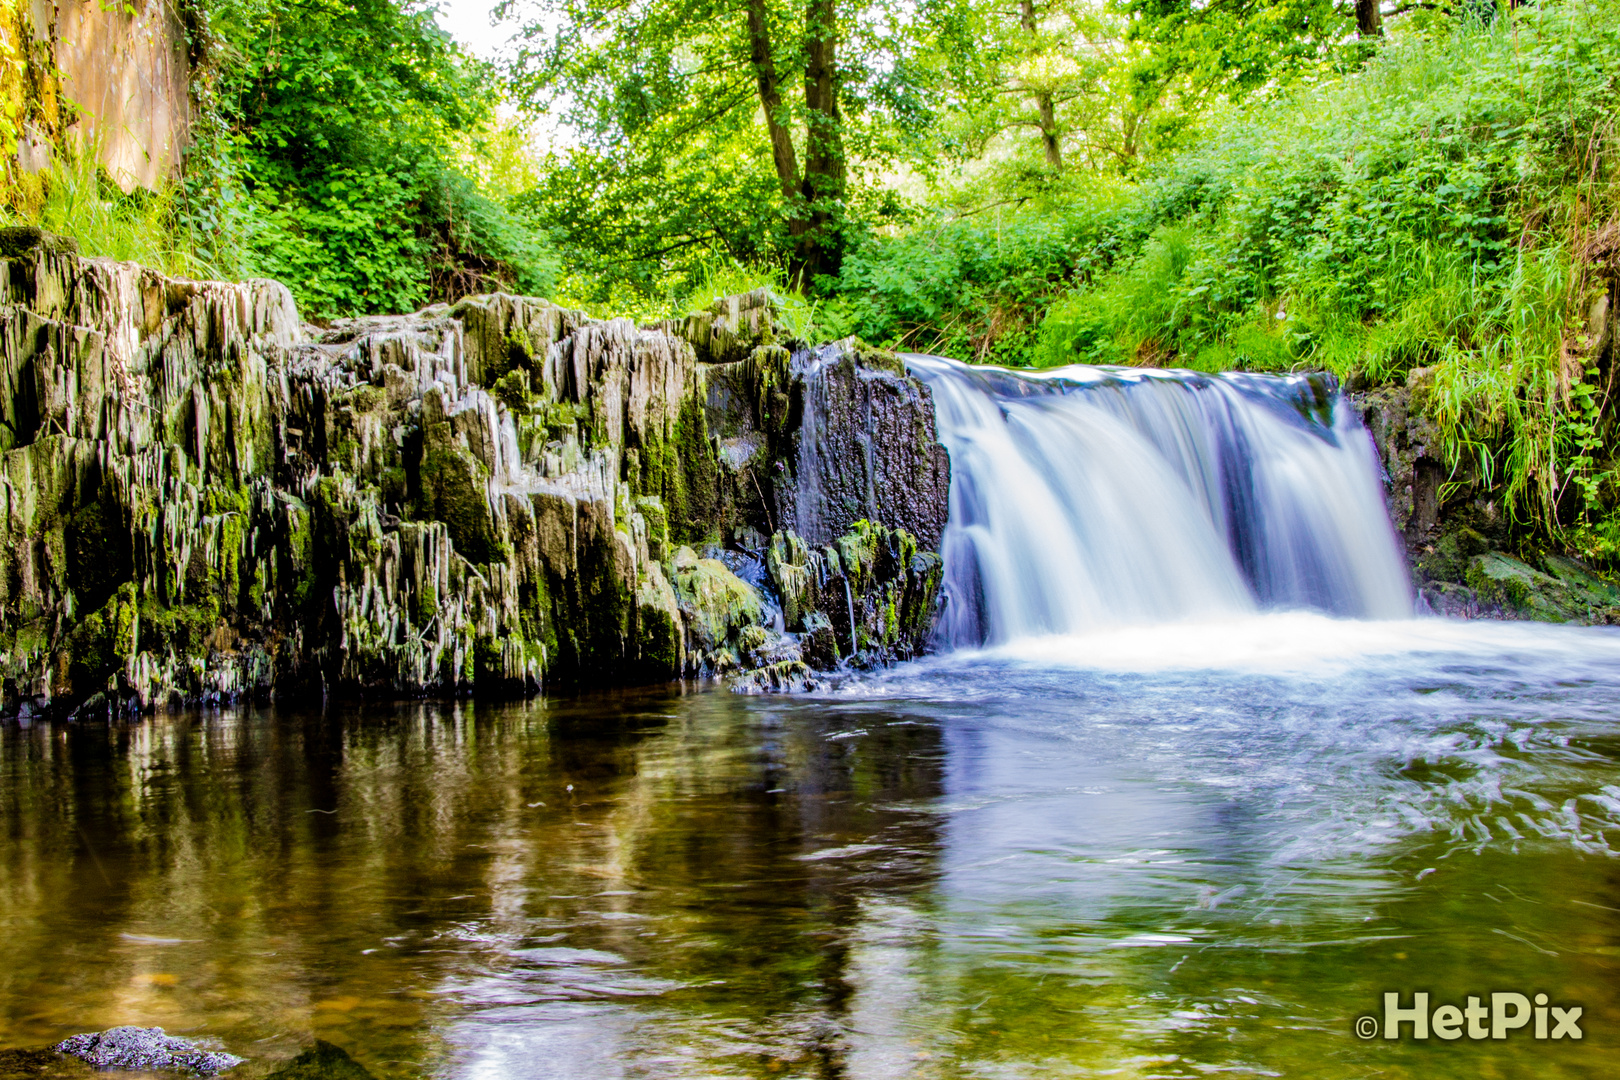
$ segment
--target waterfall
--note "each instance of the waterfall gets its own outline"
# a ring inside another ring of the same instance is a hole
[[[1384,504],[1378,460],[1370,436],[1329,375],[1270,376],[1077,366],[1034,374],[965,364],[933,356],[907,355],[906,362],[934,390],[939,437],[951,454],[950,520],[943,542],[947,600],[940,632],[947,645],[976,645],[1041,635],[1088,633],[1114,626],[1242,615],[1265,609],[1308,608],[1348,617],[1397,618],[1412,614],[1410,582]]]

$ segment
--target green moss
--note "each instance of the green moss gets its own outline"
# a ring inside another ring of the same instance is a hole
[[[317,576],[315,572],[313,515],[301,501],[289,498],[283,504],[284,508],[286,555],[292,587],[289,594],[295,611],[300,610],[307,604]]]
[[[590,411],[587,406],[575,403],[555,402],[546,406],[542,414],[544,427],[551,441],[562,441],[570,435],[578,436],[582,425],[590,419]]]
[[[218,536],[219,574],[219,592],[224,603],[231,608],[236,608],[241,596],[241,583],[240,564],[246,546],[247,520],[244,515],[233,513],[220,519]]]
[[[677,543],[701,543],[718,537],[718,467],[713,447],[709,438],[705,412],[694,394],[683,398],[675,424],[663,473],[664,485],[662,495],[667,510],[671,540]]]
[[[100,689],[114,665],[113,628],[105,611],[99,610],[80,621],[69,634],[66,641],[67,671],[72,693],[79,696],[87,695]]]
[[[670,678],[679,673],[681,652],[680,634],[673,616],[668,612],[650,605],[643,605],[638,608],[637,645],[642,665],[650,678]]]
[[[125,583],[118,591],[112,604],[112,649],[116,661],[126,661],[135,655],[139,640],[139,613],[137,592],[134,583]]]
[[[209,642],[220,620],[220,610],[217,601],[211,598],[201,603],[167,606],[148,596],[142,598],[139,610],[139,620],[142,647],[148,652],[171,648],[181,656],[205,656]]]
[[[495,381],[491,387],[492,394],[515,413],[526,412],[534,399],[534,395],[530,387],[530,373],[526,370],[512,370]]]
[[[758,594],[718,560],[698,558],[691,548],[683,547],[673,556],[671,581],[697,647],[706,650],[718,648],[744,627],[762,622],[763,610]]]
[[[404,468],[395,466],[385,469],[379,479],[379,489],[384,505],[401,507],[408,501],[408,474]]]
[[[252,610],[258,612],[263,610],[268,589],[269,565],[264,561],[255,561],[253,577],[248,590],[248,600]]]
[[[101,497],[79,508],[69,519],[62,537],[68,582],[82,604],[97,607],[119,581],[129,576],[131,568],[131,539],[118,508],[110,496],[103,492]]]
[[[487,470],[472,454],[449,438],[448,424],[433,425],[446,430],[431,433],[422,470],[423,497],[429,503],[423,516],[445,522],[457,551],[473,564],[485,564],[507,558],[504,542],[497,537],[486,494]]]
[[[474,640],[471,656],[473,661],[472,672],[472,681],[480,687],[493,685],[504,679],[504,669],[502,643],[493,636],[486,634],[478,634]]]
[[[530,336],[524,327],[514,324],[507,334],[507,362],[512,370],[537,371],[536,353]]]
[[[421,589],[414,596],[414,609],[413,614],[418,626],[424,626],[436,616],[438,608],[438,593],[436,585],[431,582],[424,582]]]
[[[670,540],[669,533],[668,515],[661,499],[656,496],[641,496],[635,498],[632,503],[635,512],[641,515],[646,525],[650,556],[661,563],[666,558]]]
[[[247,516],[251,509],[251,499],[247,488],[228,483],[214,483],[203,488],[201,509],[203,517],[233,513]]]

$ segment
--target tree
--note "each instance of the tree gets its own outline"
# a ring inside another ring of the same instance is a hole
[[[1151,68],[1159,78],[1172,74],[1186,77],[1199,92],[1240,98],[1262,87],[1335,66],[1345,59],[1359,60],[1366,54],[1353,46],[1352,33],[1368,38],[1382,35],[1382,15],[1378,0],[1219,0],[1209,3],[1192,0],[1123,0],[1122,9],[1131,19],[1131,36],[1152,46]]]
[[[317,319],[362,312],[398,311],[496,286],[544,290],[548,267],[544,241],[458,170],[454,150],[490,126],[497,100],[491,73],[462,52],[420,5],[396,0],[219,0],[202,9],[208,22],[197,29],[202,105],[187,166],[188,206],[206,229],[235,231],[245,271],[286,280],[306,312]]]
[[[530,204],[546,215],[581,251],[602,260],[635,262],[634,275],[648,286],[672,260],[715,250],[736,259],[782,258],[805,285],[836,272],[851,233],[883,195],[863,183],[872,172],[916,150],[925,131],[971,79],[974,13],[964,0],[885,0],[862,6],[850,0],[806,0],[802,7],[780,0],[543,0],[523,14],[525,43],[513,72],[520,95],[534,110],[559,109],[579,143],[556,156]],[[607,231],[610,243],[580,227],[575,211]],[[614,220],[634,220],[640,232],[630,236]],[[724,163],[731,182],[715,175],[715,163]],[[587,189],[594,205],[580,205]]]

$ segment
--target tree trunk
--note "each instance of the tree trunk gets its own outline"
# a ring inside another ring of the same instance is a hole
[[[790,132],[784,122],[786,118],[768,32],[765,0],[747,0],[747,13],[751,58],[757,81],[759,98],[763,109],[771,142],[774,162],[784,199],[790,206],[799,195],[801,183],[795,149]],[[803,223],[795,218],[791,225],[800,225],[795,234],[803,231]]]
[[[1063,163],[1052,94],[1047,90],[1039,90],[1034,93],[1046,162],[1056,172],[1062,173]],[[1020,19],[1022,27],[1030,37],[1032,47],[1038,34],[1038,26],[1033,0],[1020,0]]]
[[[806,56],[805,89],[807,110],[806,157],[802,191],[808,213],[808,228],[799,245],[797,258],[806,286],[813,275],[836,273],[841,259],[841,242],[837,233],[846,184],[846,166],[836,82],[836,40],[837,28],[835,0],[809,0],[806,25]]]
[[[1383,23],[1380,0],[1355,0],[1355,10],[1359,37],[1364,40],[1383,36]]]

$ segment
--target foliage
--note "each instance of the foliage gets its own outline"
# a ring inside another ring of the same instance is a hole
[[[1134,183],[1072,187],[1031,199],[993,234],[981,220],[957,218],[904,238],[876,241],[851,256],[828,314],[879,340],[913,341],[983,359],[1173,365],[1204,370],[1324,368],[1362,384],[1392,381],[1425,369],[1456,480],[1475,479],[1498,491],[1523,522],[1543,529],[1596,528],[1616,493],[1606,375],[1596,369],[1585,321],[1596,297],[1612,289],[1620,207],[1616,186],[1614,101],[1620,88],[1620,4],[1591,0],[1522,11],[1492,26],[1465,20],[1430,35],[1408,35],[1387,44],[1364,68],[1210,116],[1197,139]]]
[[[720,260],[787,263],[807,286],[815,274],[835,271],[843,250],[865,229],[900,218],[903,205],[878,183],[882,169],[908,155],[972,77],[975,12],[968,0],[858,4],[826,0],[795,6],[775,0],[659,0],[633,4],[618,0],[545,0],[525,11],[527,41],[516,69],[520,94],[535,108],[560,107],[578,142],[548,161],[524,208],[557,231],[567,259],[597,279],[596,297],[606,299],[619,289],[655,296],[670,273],[689,280],[705,262]]]
[[[26,221],[75,240],[84,254],[142,263],[174,275],[203,277],[218,276],[218,268],[192,247],[185,233],[174,228],[176,191],[155,193],[141,189],[125,194],[98,164],[94,147],[71,142],[39,177],[43,198],[37,212],[25,214],[12,210],[4,214],[7,224]]]
[[[495,129],[496,89],[490,73],[460,51],[423,8],[378,0],[213,0],[199,34],[203,114],[186,174],[185,224],[204,246],[244,271],[287,280],[307,315],[324,319],[343,314],[403,310],[497,286],[546,292],[555,277],[555,261],[541,232],[479,189],[456,158],[476,149]]]

